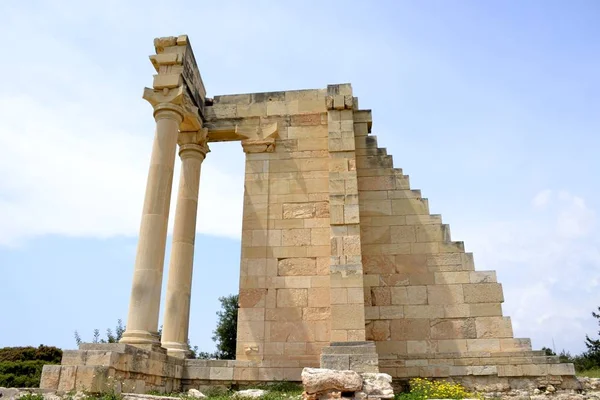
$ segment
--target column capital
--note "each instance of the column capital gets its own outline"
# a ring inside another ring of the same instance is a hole
[[[202,129],[193,131],[180,131],[178,136],[179,154],[182,159],[185,158],[191,157],[204,159],[206,155],[210,150],[207,143],[208,129],[203,127]]]

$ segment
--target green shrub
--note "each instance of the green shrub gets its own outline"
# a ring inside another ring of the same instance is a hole
[[[6,361],[0,362],[0,387],[38,387],[40,382],[43,365],[47,364],[47,361],[36,360],[32,361],[18,361],[14,362],[10,361]]]
[[[0,348],[0,387],[39,387],[43,365],[50,364],[59,364],[62,357],[62,350],[56,347],[40,345],[38,348],[32,347],[10,347]]]
[[[41,345],[37,348],[31,346],[25,347],[10,347],[0,348],[0,362],[5,361],[14,361],[12,362],[20,361],[41,360],[51,364],[57,364],[61,362],[62,354],[62,350],[56,347]]]

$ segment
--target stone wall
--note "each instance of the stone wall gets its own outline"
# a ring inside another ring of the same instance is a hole
[[[237,359],[249,361],[269,361],[274,363],[273,373],[280,367],[318,366],[321,348],[330,342],[329,239],[329,158],[327,148],[327,117],[325,105],[325,90],[305,90],[215,97],[213,105],[206,108],[209,128],[213,120],[222,126],[225,118],[231,125],[267,127],[275,126],[272,146],[241,139],[246,158],[239,309]],[[300,369],[295,374],[298,380]]]
[[[476,271],[472,253],[465,252],[463,242],[452,241],[449,226],[443,223],[440,215],[430,213],[428,200],[423,198],[420,190],[411,189],[408,175],[398,168],[394,168],[392,158],[385,149],[378,147],[376,136],[371,135],[371,114],[365,113],[364,122],[355,123],[357,164],[365,290],[365,300],[367,339],[376,341],[380,370],[397,378],[420,377],[448,377],[481,376],[514,377],[572,376],[575,372],[571,364],[558,364],[558,357],[548,357],[541,351],[532,351],[530,339],[514,338],[510,317],[503,316],[501,304],[504,300],[502,286],[497,282],[495,271]]]

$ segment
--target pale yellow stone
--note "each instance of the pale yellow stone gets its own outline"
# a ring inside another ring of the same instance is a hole
[[[277,289],[277,307],[304,307],[308,306],[308,289]]]
[[[278,265],[278,275],[283,276],[309,276],[316,275],[316,258],[285,258],[279,260]]]
[[[454,304],[464,303],[463,289],[463,285],[443,285],[431,285],[427,286],[427,291],[428,303],[432,305],[437,304],[439,305]]]

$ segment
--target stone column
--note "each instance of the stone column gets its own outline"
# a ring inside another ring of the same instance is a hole
[[[120,342],[139,345],[159,345],[158,322],[168,221],[176,149],[179,126],[183,120],[183,107],[170,103],[159,103],[154,106],[154,115],[156,122],[156,128],[149,171],[148,176],[136,257],[128,318],[125,332]]]
[[[188,342],[191,290],[198,198],[201,165],[209,149],[206,143],[207,129],[195,132],[180,132],[179,137],[179,154],[182,162],[174,226],[173,238],[170,261],[162,339],[162,347],[166,348],[169,355],[185,358],[189,355]]]

